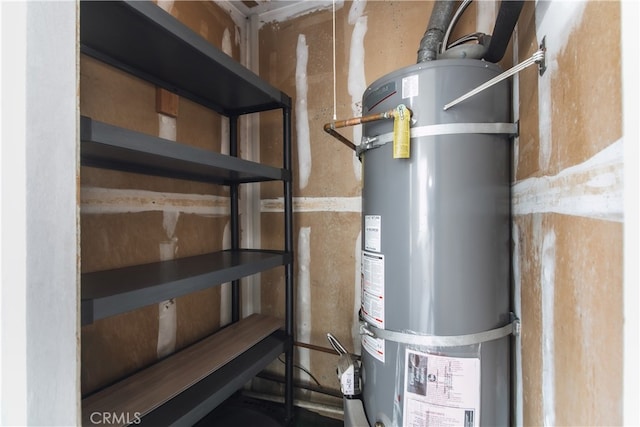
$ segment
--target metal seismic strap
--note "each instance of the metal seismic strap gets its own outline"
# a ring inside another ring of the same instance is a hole
[[[360,330],[361,335],[367,335],[372,337],[410,345],[433,347],[455,347],[472,345],[495,340],[511,335],[519,336],[520,332],[520,320],[512,314],[512,321],[501,327],[487,331],[472,334],[452,336],[442,336],[426,335],[410,333],[381,329],[365,323],[362,324]]]
[[[513,75],[534,64],[539,64],[541,74],[543,71],[545,55],[544,43],[539,50],[534,53],[531,57],[483,84],[447,104],[443,108],[445,111],[463,101],[481,92]]]
[[[410,133],[410,138],[417,138],[429,136],[434,136],[460,134],[494,134],[517,135],[518,131],[518,123],[445,123],[443,124],[438,124],[422,126],[411,128]],[[381,135],[364,138],[362,142],[357,148],[358,157],[363,152],[370,149],[376,148],[393,141],[393,132],[389,132]]]

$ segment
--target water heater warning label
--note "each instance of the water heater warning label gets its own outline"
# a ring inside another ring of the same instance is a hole
[[[419,96],[419,75],[412,75],[402,79],[402,99],[404,99]]]
[[[404,419],[404,426],[420,427],[433,426],[452,427],[456,426],[473,427],[479,426],[480,391],[480,358],[464,358],[440,356],[407,349],[405,356]]]
[[[371,253],[363,250],[361,271],[362,281],[362,291],[361,304],[362,312],[366,321],[372,325],[379,328],[384,328],[384,319],[385,315],[384,308],[384,255]]]
[[[370,324],[379,328],[384,329],[385,310],[384,309],[384,294],[385,290],[384,281],[385,276],[384,255],[365,251],[362,251],[361,264],[361,278],[362,282],[361,309],[364,319]],[[384,351],[385,347],[384,340],[363,335],[362,340],[363,348],[367,351],[374,357],[382,362],[385,361]],[[380,216],[378,216],[378,225]],[[377,223],[373,220],[373,224]]]
[[[377,252],[381,252],[381,215],[366,215],[364,223],[365,227],[364,240],[365,246],[365,250]]]

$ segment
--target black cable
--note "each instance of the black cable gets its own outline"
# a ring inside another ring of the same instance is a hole
[[[294,368],[300,369],[302,371],[306,373],[309,377],[313,379],[316,384],[320,387],[322,387],[322,386],[316,378],[305,368],[299,365],[294,364]],[[278,359],[281,363],[285,364],[285,361],[282,360],[280,355],[279,357],[278,355]]]

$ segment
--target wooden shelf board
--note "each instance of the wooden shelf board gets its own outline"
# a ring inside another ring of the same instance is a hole
[[[157,408],[221,368],[275,331],[282,327],[282,320],[272,317],[259,314],[254,314],[236,323],[231,325],[209,337],[117,383],[82,400],[83,425],[91,425],[90,414],[97,412],[104,413],[129,414],[129,420],[133,419],[136,413],[143,416]]]

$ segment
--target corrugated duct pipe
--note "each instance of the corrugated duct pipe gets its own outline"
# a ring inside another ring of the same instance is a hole
[[[434,5],[428,25],[427,30],[421,40],[417,58],[417,63],[429,61],[437,59],[440,44],[443,39],[448,26],[451,20],[452,13],[455,7],[455,0],[437,0]]]

